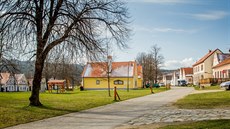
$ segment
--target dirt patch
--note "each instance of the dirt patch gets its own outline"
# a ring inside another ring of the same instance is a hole
[[[155,124],[141,125],[131,125],[123,126],[115,128],[116,129],[154,129],[168,125],[169,124],[161,123],[157,123]]]
[[[188,122],[189,121],[185,122],[180,122],[166,123],[156,123],[152,124],[140,125],[129,125],[117,127],[114,129],[155,129],[169,125],[177,125],[189,123],[192,121]]]
[[[220,92],[225,90],[221,89],[219,90],[196,90],[193,92],[189,94],[196,94],[205,93],[216,92]]]

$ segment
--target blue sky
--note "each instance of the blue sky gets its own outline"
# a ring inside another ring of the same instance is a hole
[[[230,0],[126,0],[131,18],[130,20],[132,21],[130,25],[133,31],[129,41],[128,40],[129,49],[123,50],[116,50],[112,52],[115,56],[115,61],[120,61],[135,60],[138,53],[143,52],[148,52],[153,44],[157,44],[161,49],[161,53],[165,59],[165,63],[163,68],[168,69],[175,69],[181,67],[185,67],[190,66],[196,61],[207,53],[209,49],[213,50],[217,48],[224,52],[228,52],[230,45]]]

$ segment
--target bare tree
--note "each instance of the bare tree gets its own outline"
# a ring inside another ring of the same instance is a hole
[[[151,54],[147,53],[139,53],[136,58],[136,59],[139,65],[140,64],[141,64],[143,68],[143,82],[149,81],[153,82],[155,68],[154,70],[154,60]]]
[[[139,53],[136,58],[137,62],[142,65],[143,69],[143,80],[144,82],[149,81],[154,82],[152,83],[157,83],[157,79],[160,73],[160,68],[163,63],[164,58],[160,53],[160,49],[157,45],[153,45],[150,50],[149,53]]]
[[[124,3],[117,0],[1,0],[0,5],[0,10],[1,28],[2,32],[7,33],[7,38],[8,44],[12,45],[12,47],[20,49],[19,53],[26,53],[35,58],[35,70],[33,84],[33,89],[30,98],[30,105],[36,106],[40,106],[42,105],[39,98],[39,93],[41,78],[45,60],[50,51],[60,48],[62,53],[67,53],[75,55],[75,56],[96,54],[104,53],[105,43],[108,37],[119,46],[122,48],[127,46],[125,41],[129,36],[128,22],[127,9]],[[111,36],[104,36],[105,32]]]
[[[158,75],[159,75],[160,67],[162,66],[164,58],[160,53],[161,48],[160,47],[159,48],[156,44],[151,47],[150,55],[152,55],[154,60],[153,59],[154,71],[154,83],[157,83]]]

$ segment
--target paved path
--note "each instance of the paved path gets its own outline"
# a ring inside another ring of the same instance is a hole
[[[198,121],[208,120],[225,119],[230,119],[230,110],[228,109],[185,109],[178,109],[174,107],[171,106],[167,107],[162,107],[161,109],[155,110],[138,118],[132,120],[126,123],[125,123],[117,129],[127,129],[132,128],[132,129],[136,126],[149,125],[149,124],[166,123],[179,122]]]
[[[75,113],[71,113],[66,115],[55,117],[38,121],[20,125],[8,128],[6,129],[55,129],[59,128],[64,129],[112,129],[130,122],[131,121],[139,120],[139,119],[147,114],[151,115],[153,111],[156,111],[166,105],[176,101],[177,100],[194,91],[194,88],[177,88],[175,87],[168,91],[137,98],[111,104],[104,106],[91,109]]]
[[[149,113],[132,120],[128,121],[130,122],[125,123],[115,129],[141,129],[139,128],[148,129],[157,128],[171,123],[180,122],[199,121],[207,120],[226,119],[230,119],[230,110],[229,108],[221,109],[179,109],[170,105],[166,105],[159,108],[157,110],[153,110],[149,112]],[[225,90],[200,90],[198,91],[196,90],[190,93],[191,94],[196,94],[214,92],[220,92]]]

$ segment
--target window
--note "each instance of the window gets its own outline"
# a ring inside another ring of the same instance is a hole
[[[203,65],[201,65],[201,71],[203,71]]]
[[[96,80],[96,85],[100,85],[100,80]]]
[[[116,85],[123,85],[125,83],[121,80],[115,80],[114,83]]]

